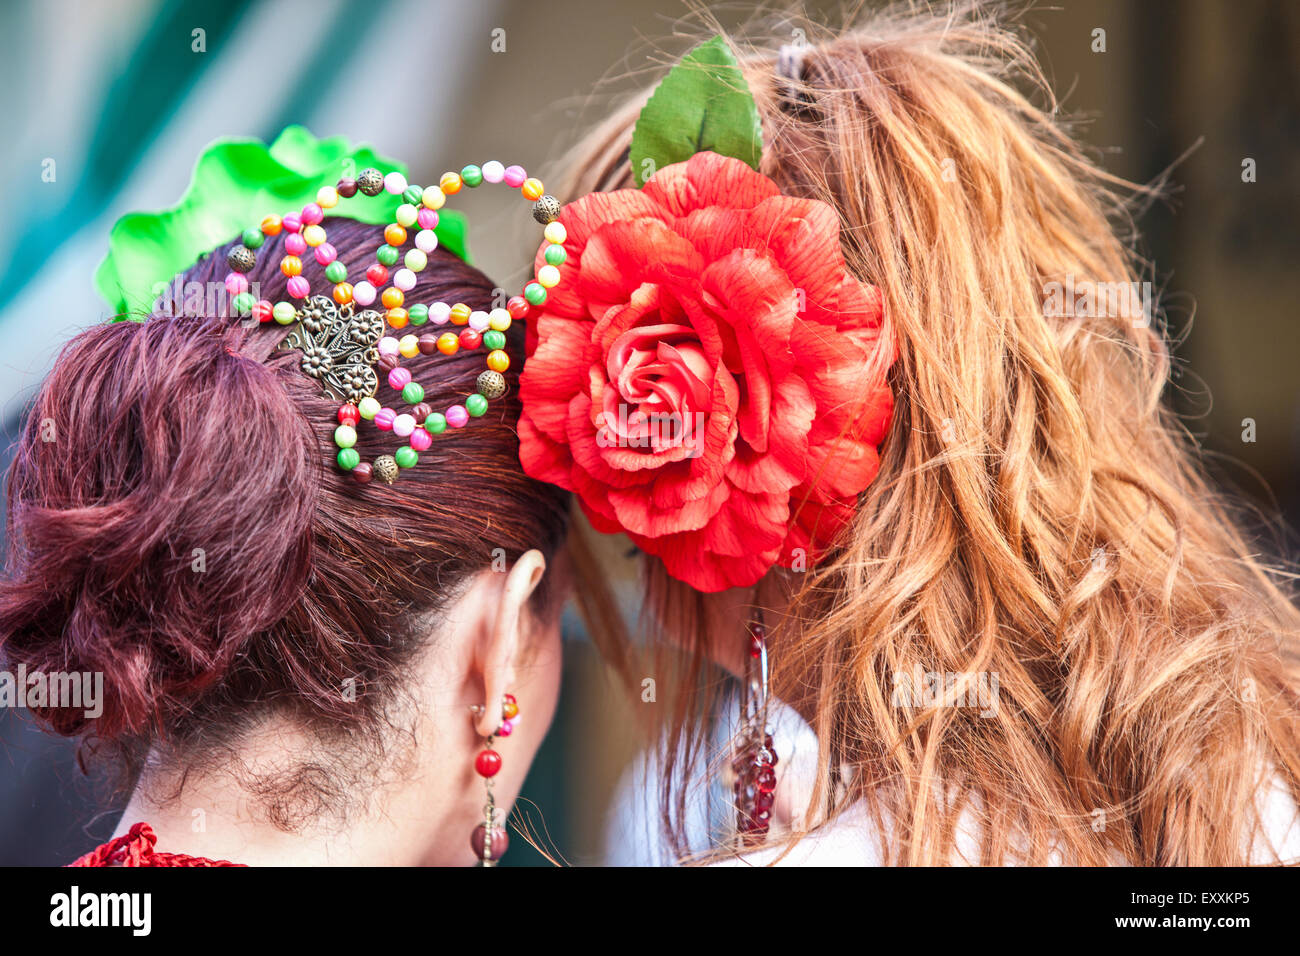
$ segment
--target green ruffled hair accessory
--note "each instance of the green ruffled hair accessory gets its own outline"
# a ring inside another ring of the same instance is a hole
[[[120,218],[111,230],[108,254],[95,273],[95,286],[115,314],[109,321],[144,320],[162,288],[207,253],[259,223],[267,214],[282,214],[314,201],[318,190],[344,176],[354,177],[365,167],[406,174],[406,166],[376,154],[369,146],[353,146],[342,136],[317,140],[304,126],[287,126],[270,146],[256,139],[225,138],[214,141],[199,157],[190,183],[178,204],[158,213],[129,213]],[[390,224],[403,197],[384,192],[372,197],[359,193],[347,201],[346,216],[370,225]],[[460,211],[442,210],[435,230],[440,246],[468,262],[467,221]]]

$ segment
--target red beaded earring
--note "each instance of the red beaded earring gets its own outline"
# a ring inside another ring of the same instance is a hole
[[[734,795],[737,812],[737,836],[741,849],[763,843],[770,827],[776,780],[775,768],[778,759],[767,723],[768,699],[768,660],[765,628],[760,614],[758,620],[749,623],[749,654],[741,700],[741,726],[733,744]]]
[[[494,778],[500,771],[502,764],[501,756],[492,748],[496,737],[507,737],[513,732],[518,720],[519,710],[516,698],[509,693],[502,697],[502,724],[485,739],[484,748],[475,758],[475,770],[485,780],[486,802],[484,808],[484,822],[479,824],[471,834],[471,845],[479,861],[479,865],[487,867],[494,866],[507,850],[509,842],[506,830],[496,808],[493,790]],[[470,710],[474,718],[483,715],[484,705],[473,705]]]

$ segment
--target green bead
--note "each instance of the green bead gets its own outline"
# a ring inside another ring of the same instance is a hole
[[[465,402],[466,409],[471,416],[476,417],[480,417],[487,411],[488,405],[488,401],[482,394],[473,394],[468,396]]]
[[[385,244],[379,248],[376,254],[377,260],[386,267],[391,267],[398,261],[399,255],[399,250],[393,246]]]
[[[339,283],[345,281],[347,277],[347,268],[341,261],[335,260],[328,265],[325,270],[325,275],[328,280],[333,283]]]
[[[524,289],[524,297],[531,305],[540,306],[546,302],[547,296],[546,289],[537,282],[529,282]]]
[[[296,309],[290,302],[282,301],[275,304],[272,311],[273,317],[278,324],[287,325],[295,321],[296,317]]]
[[[444,432],[447,427],[447,421],[443,413],[433,412],[426,419],[424,423],[424,428],[432,434],[438,434]]]
[[[400,448],[395,452],[394,457],[399,467],[406,469],[413,467],[418,461],[418,455],[415,450],[408,445]]]
[[[483,179],[482,169],[479,166],[471,164],[464,167],[461,171],[460,176],[465,185],[471,187],[476,187],[482,183]]]
[[[252,309],[256,302],[256,298],[249,292],[244,292],[234,296],[231,303],[236,313],[241,315],[248,314]]]
[[[405,385],[401,391],[403,401],[410,405],[414,405],[423,401],[424,395],[424,389],[419,383],[412,381]]]
[[[408,308],[408,317],[410,324],[417,326],[423,325],[428,321],[429,311],[428,306],[423,304],[414,304]]]
[[[557,267],[562,264],[567,260],[567,254],[563,246],[559,244],[550,244],[543,255],[547,263]]]
[[[405,202],[417,206],[421,203],[424,188],[417,185],[410,185],[403,193],[403,198]]]
[[[496,330],[488,330],[483,333],[482,342],[485,348],[490,351],[504,349],[506,342],[506,337],[503,332]]]
[[[360,462],[360,456],[355,448],[350,447],[343,448],[338,452],[337,459],[339,467],[346,471],[352,471]]]
[[[265,237],[259,228],[248,228],[242,233],[241,240],[244,246],[250,249],[255,250],[261,247],[264,242]]]

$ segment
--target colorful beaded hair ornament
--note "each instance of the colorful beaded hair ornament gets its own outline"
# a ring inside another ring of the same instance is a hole
[[[302,351],[301,369],[341,404],[334,434],[338,466],[363,485],[376,478],[390,485],[404,469],[413,467],[437,434],[466,425],[506,392],[506,331],[532,307],[543,305],[565,259],[565,227],[557,221],[561,204],[520,166],[491,161],[442,174],[436,187],[410,184],[401,168],[362,149],[342,157],[348,167],[366,160],[376,163],[311,192],[309,200],[280,215],[265,215],[258,225],[244,228],[228,254],[225,284],[234,314],[293,327],[278,347]],[[201,213],[247,206],[239,190],[298,196],[321,176],[302,167],[337,166],[340,141],[314,141],[305,130],[290,127],[269,150],[249,142],[217,143],[201,158],[193,185],[176,210],[156,216],[125,217],[115,228],[110,255],[96,277],[110,301],[127,286],[126,278],[155,281],[185,268],[197,255],[223,242],[234,231],[219,217],[204,215],[205,236],[196,236],[190,228]],[[532,203],[533,218],[544,227],[545,247],[534,279],[502,307],[484,313],[462,303],[406,301],[442,236],[454,252],[465,258],[463,217],[451,219],[452,229],[444,229],[447,197],[485,183],[506,185]],[[485,367],[465,401],[437,411],[424,402],[425,390],[400,363],[419,354],[453,354],[463,349],[485,351]],[[324,216],[347,200],[347,213],[363,222],[386,223],[374,260],[355,283],[326,235]],[[287,279],[286,299],[274,303],[254,297],[247,279],[267,238],[285,234],[280,270]],[[355,448],[362,419],[407,441],[392,453],[364,463]],[[303,257],[309,254],[324,268],[330,294],[314,293],[303,271]],[[380,373],[411,411],[400,413],[378,399]],[[380,215],[373,205],[353,212],[353,202],[386,195],[398,204]],[[438,335],[400,331],[428,324],[450,328]],[[262,185],[256,188],[237,176],[252,164]]]

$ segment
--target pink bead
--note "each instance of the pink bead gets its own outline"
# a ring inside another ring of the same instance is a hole
[[[481,169],[484,180],[489,183],[499,183],[503,181],[505,171],[503,165],[499,162],[494,160],[484,163]]]
[[[389,385],[395,390],[399,391],[412,381],[412,376],[409,370],[399,366],[393,369],[389,372],[388,379]]]
[[[328,265],[337,258],[337,251],[330,243],[326,242],[316,247],[315,256],[317,262],[323,266]]]
[[[392,429],[394,421],[396,417],[396,412],[392,409],[385,407],[376,412],[374,418],[374,423],[379,429],[387,431]]]
[[[319,224],[323,220],[324,216],[323,209],[316,203],[309,203],[304,207],[300,216],[301,223],[305,225]]]
[[[282,224],[284,231],[292,233],[297,233],[300,229],[302,224],[299,216],[294,213],[288,213],[282,219]]]
[[[514,727],[514,723],[512,719],[507,719],[499,726],[497,733],[498,736],[505,737],[509,736],[513,733]]]
[[[297,298],[304,298],[310,293],[310,285],[307,279],[300,275],[289,278],[287,285],[287,290],[290,296]]]
[[[307,249],[307,244],[303,236],[298,233],[290,233],[285,240],[285,252],[291,255],[298,256],[303,255]]]
[[[225,278],[225,287],[229,295],[236,295],[247,291],[249,287],[247,277],[240,273],[232,272]]]
[[[395,273],[392,280],[394,287],[402,291],[409,291],[416,285],[417,279],[415,274],[412,270],[405,268],[401,268]]]
[[[417,212],[417,223],[423,229],[434,229],[438,225],[439,219],[439,215],[436,211],[423,205]]]
[[[390,336],[385,336],[378,342],[378,350],[381,356],[397,357],[399,352],[399,343],[397,338]]]
[[[490,319],[488,313],[481,311],[473,311],[469,317],[468,324],[470,328],[478,332],[486,331],[489,327],[490,323]]]
[[[448,424],[453,427],[458,428],[464,427],[468,422],[469,418],[469,414],[466,408],[461,405],[453,405],[448,408],[445,414]]]
[[[401,195],[407,188],[408,184],[406,178],[399,172],[394,171],[387,174],[384,178],[384,187],[387,192],[394,195]]]
[[[427,450],[431,446],[432,440],[432,436],[427,430],[422,427],[418,427],[413,430],[409,437],[409,444],[415,451],[420,452]]]
[[[393,422],[393,433],[399,437],[407,437],[413,434],[415,427],[415,420],[413,416],[403,413],[396,416]]]
[[[353,297],[355,302],[362,307],[368,306],[373,303],[377,294],[375,287],[369,282],[364,280],[355,284],[353,291]]]
[[[418,232],[415,239],[415,243],[416,247],[427,254],[432,252],[437,248],[438,240],[435,232],[429,227]]]
[[[517,165],[513,165],[506,168],[503,175],[503,180],[506,185],[512,188],[517,188],[521,186],[527,178],[527,174],[523,167]]]
[[[451,308],[447,303],[439,302],[429,306],[429,318],[432,323],[436,325],[441,325],[446,324],[449,320]]]

